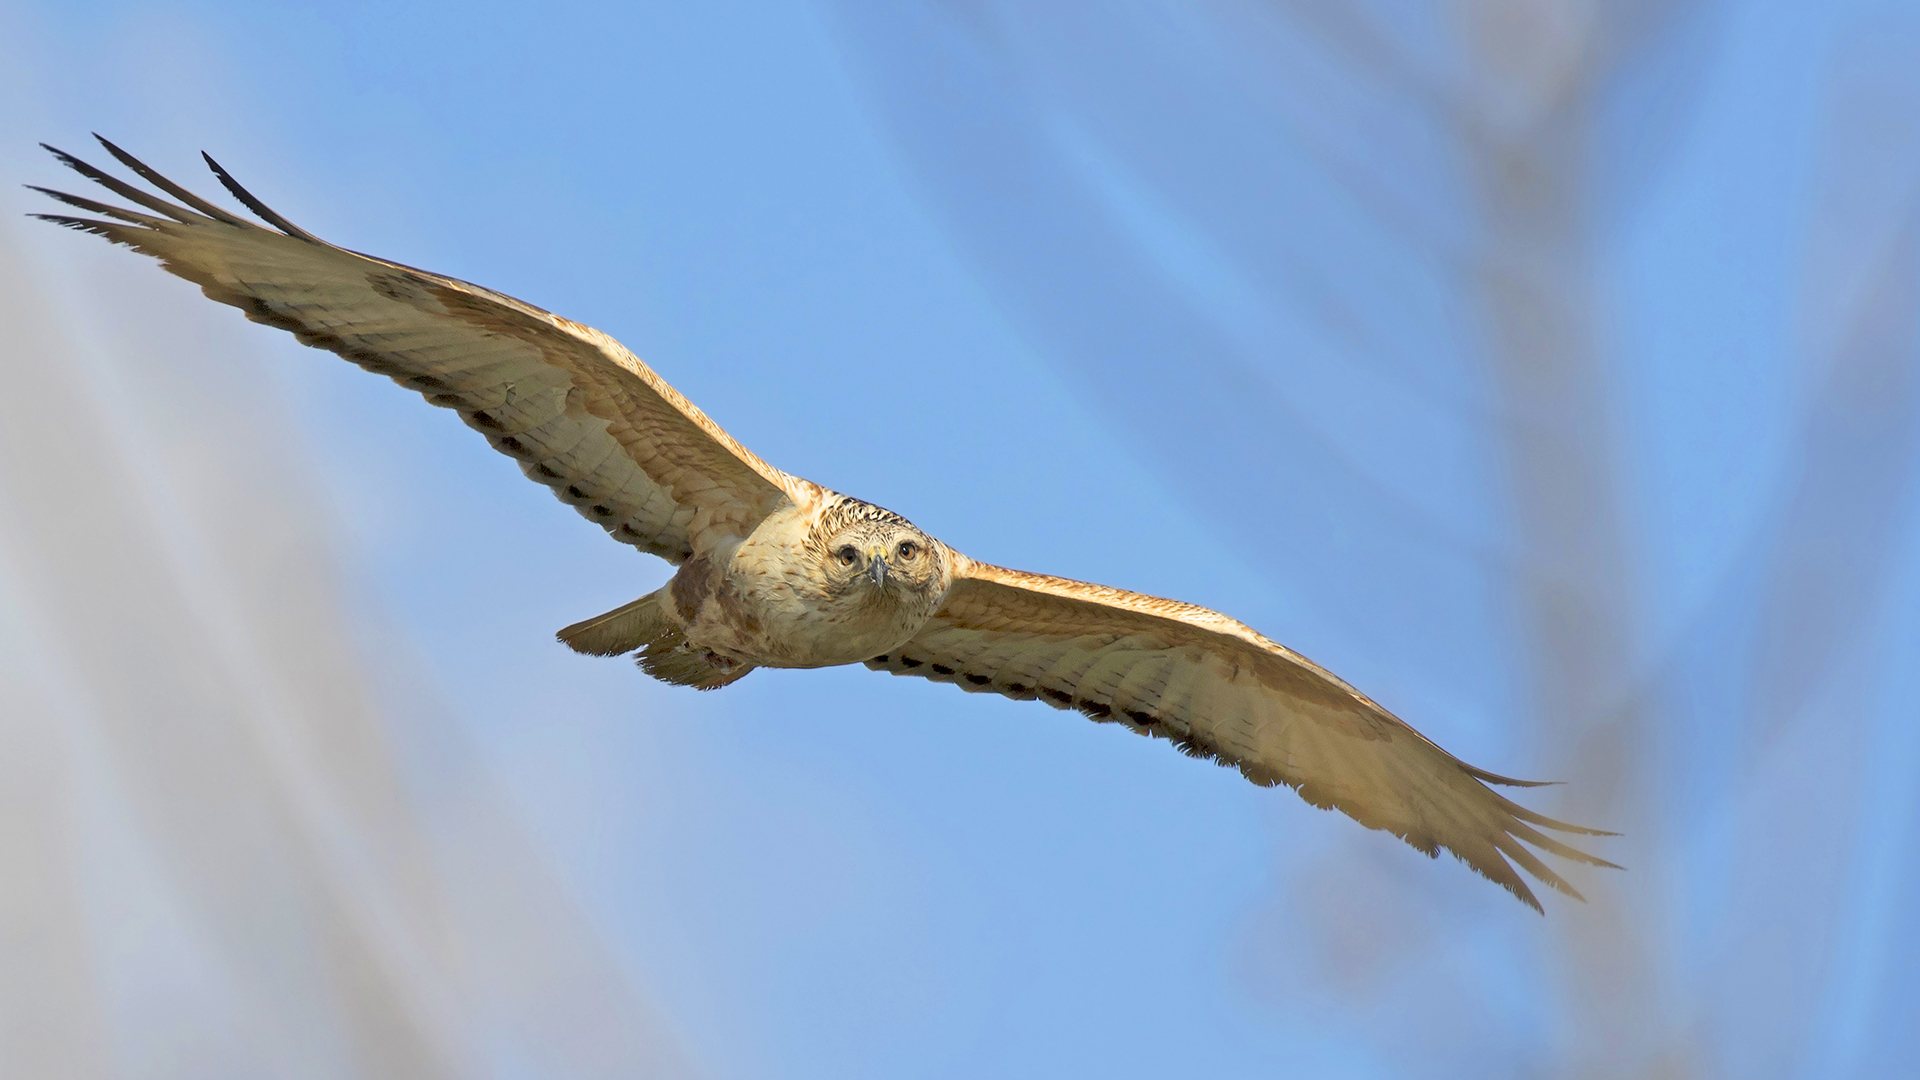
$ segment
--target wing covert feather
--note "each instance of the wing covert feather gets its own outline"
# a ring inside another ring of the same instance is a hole
[[[44,220],[97,234],[159,259],[167,270],[200,286],[209,298],[239,308],[249,319],[291,331],[303,344],[326,349],[454,411],[527,474],[620,541],[679,563],[728,535],[744,536],[785,498],[799,498],[810,485],[771,467],[742,446],[613,338],[492,290],[324,243],[270,211],[208,158],[224,186],[275,228],[263,228],[196,197],[102,139],[109,152],[147,181],[193,208],[168,202],[48,146],[64,164],[155,214],[133,211],[46,189],[37,189],[67,204],[114,220],[47,214]]]
[[[872,669],[954,683],[968,692],[993,692],[1021,700],[1038,699],[1171,742],[1189,755],[1236,767],[1258,785],[1286,784],[1315,806],[1338,809],[1370,828],[1388,830],[1432,857],[1443,847],[1538,911],[1540,904],[1513,864],[1561,892],[1580,895],[1520,842],[1590,865],[1612,865],[1543,834],[1531,826],[1591,835],[1609,834],[1560,822],[1519,806],[1487,787],[1487,782],[1532,786],[1468,766],[1328,671],[1217,611],[1103,586],[994,567],[953,553],[954,582],[943,606],[915,638],[895,652],[866,662]]]
[[[132,210],[45,188],[36,190],[97,217],[35,215],[147,253],[212,298],[393,380],[458,415],[526,473],[621,541],[679,564],[728,536],[744,536],[784,500],[808,501],[821,489],[766,465],[617,342],[600,332],[488,289],[324,243],[269,209],[207,158],[226,189],[273,228],[254,224],[184,190],[102,138],[113,157],[180,203],[170,202],[48,146],[62,163],[143,209]],[[867,666],[1076,710],[1173,743],[1190,755],[1234,766],[1257,784],[1286,784],[1315,806],[1339,809],[1371,828],[1388,830],[1430,856],[1445,848],[1537,910],[1540,904],[1513,865],[1566,894],[1579,894],[1522,843],[1580,862],[1610,866],[1539,831],[1609,835],[1559,822],[1507,800],[1486,784],[1531,785],[1466,765],[1329,672],[1218,612],[1175,601],[974,562],[955,552],[953,585],[942,608],[912,641]]]

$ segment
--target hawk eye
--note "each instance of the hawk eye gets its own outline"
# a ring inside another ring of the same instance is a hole
[[[840,563],[844,566],[854,566],[858,560],[858,553],[855,547],[851,545],[847,545],[840,548],[835,554]]]
[[[909,561],[915,558],[919,551],[919,546],[910,541],[903,541],[898,545],[897,552],[899,557],[903,560]]]

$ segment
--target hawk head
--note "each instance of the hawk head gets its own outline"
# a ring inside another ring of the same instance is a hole
[[[951,583],[951,571],[944,547],[898,514],[860,500],[841,495],[818,516],[807,547],[819,560],[832,593],[912,608],[924,608],[929,615]]]

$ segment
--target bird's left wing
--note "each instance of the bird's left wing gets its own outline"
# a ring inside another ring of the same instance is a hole
[[[787,496],[801,501],[810,485],[773,468],[746,449],[610,336],[488,289],[331,245],[287,222],[238,185],[209,157],[206,161],[230,192],[272,228],[264,228],[198,197],[101,138],[115,158],[178,203],[155,196],[52,147],[46,147],[68,166],[145,210],[134,210],[43,188],[34,189],[100,218],[45,213],[38,218],[96,234],[159,259],[167,270],[200,286],[205,295],[393,380],[459,415],[535,480],[621,541],[679,563],[727,536],[745,536]]]
[[[1390,831],[1431,856],[1443,847],[1538,910],[1540,904],[1507,859],[1558,890],[1579,895],[1520,842],[1588,864],[1612,866],[1534,829],[1606,835],[1554,820],[1518,805],[1488,788],[1487,783],[1533,786],[1469,766],[1324,669],[1217,611],[1102,586],[994,567],[952,552],[955,580],[940,611],[906,646],[866,662],[869,668],[949,682],[971,692],[994,692],[1020,700],[1038,699],[1171,742],[1193,756],[1219,760],[1260,785],[1287,784],[1313,805],[1338,808],[1368,827]]]

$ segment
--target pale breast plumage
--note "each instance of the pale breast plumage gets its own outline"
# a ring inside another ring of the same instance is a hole
[[[1430,856],[1444,847],[1536,909],[1539,904],[1513,864],[1560,891],[1579,895],[1524,844],[1590,865],[1611,866],[1540,831],[1605,835],[1548,818],[1498,795],[1487,784],[1532,786],[1464,764],[1332,674],[1220,613],[1169,600],[977,563],[914,530],[904,519],[781,472],[750,453],[611,337],[488,289],[329,245],[284,220],[206,159],[224,186],[271,229],[198,198],[102,139],[111,155],[179,203],[155,196],[55,149],[59,160],[145,211],[40,188],[43,193],[97,217],[39,215],[151,255],[212,298],[417,391],[433,404],[452,409],[525,472],[617,539],[682,567],[662,591],[560,632],[581,652],[636,653],[643,669],[664,680],[712,690],[759,666],[865,659],[869,667],[1076,710],[1232,766],[1260,785],[1288,784],[1311,802],[1396,834]],[[812,530],[796,539],[772,534],[796,519]],[[825,539],[850,528],[862,541],[835,546]]]

